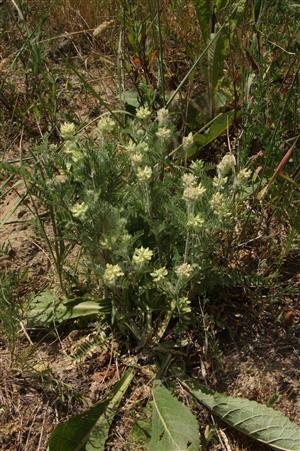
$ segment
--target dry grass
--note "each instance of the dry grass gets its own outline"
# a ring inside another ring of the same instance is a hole
[[[30,19],[32,22],[36,21],[37,16],[40,16],[43,11],[48,13],[51,12],[48,23],[50,28],[51,29],[70,32],[80,27],[89,29],[97,27],[102,22],[116,17],[120,10],[121,6],[121,0],[55,0],[49,1],[43,0],[46,8],[41,8],[41,2],[34,0],[30,1]]]

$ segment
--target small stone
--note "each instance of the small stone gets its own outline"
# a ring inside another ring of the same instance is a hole
[[[23,217],[27,212],[26,210],[20,210],[17,215],[17,216],[19,219]]]

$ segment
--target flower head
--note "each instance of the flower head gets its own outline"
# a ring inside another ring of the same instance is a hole
[[[74,217],[80,219],[84,219],[85,216],[88,209],[88,206],[83,202],[81,203],[77,203],[71,208],[71,212]]]
[[[134,142],[135,141],[130,140],[126,147],[125,146],[125,151],[129,154],[136,152],[137,146]]]
[[[151,116],[151,111],[146,107],[141,107],[137,109],[136,113],[136,117],[139,119],[144,121],[150,118]]]
[[[167,275],[168,274],[168,270],[164,267],[158,268],[160,269],[155,270],[151,273],[150,274],[153,279],[154,282],[158,283],[162,281]]]
[[[188,203],[192,203],[198,201],[203,195],[206,191],[206,188],[205,188],[200,184],[196,186],[186,186],[183,193],[183,199]]]
[[[224,195],[221,193],[217,192],[215,193],[214,193],[210,201],[210,206],[211,206],[213,210],[218,210],[224,204],[225,200]]]
[[[83,154],[79,151],[81,150],[78,150],[73,153],[72,153],[71,157],[74,164],[75,162],[75,164],[81,162],[83,159]]]
[[[115,122],[110,116],[106,115],[101,118],[98,123],[98,130],[100,131],[101,135],[106,135],[111,133],[115,130],[116,126],[116,124]]]
[[[109,285],[114,285],[117,279],[123,276],[125,274],[124,273],[119,265],[106,264],[106,268],[103,277],[104,282]]]
[[[123,235],[120,236],[120,240],[123,244],[127,245],[130,241],[132,237],[128,232],[124,232]]]
[[[148,248],[141,247],[135,249],[132,259],[134,264],[138,266],[142,266],[143,265],[151,260],[153,255],[153,251]]]
[[[182,264],[176,268],[175,272],[179,279],[185,279],[189,278],[192,274],[193,270],[191,265],[187,263],[184,263]]]
[[[112,246],[111,243],[113,241],[106,236],[104,236],[99,242],[102,249],[108,250],[112,250]]]
[[[222,190],[227,183],[228,179],[228,177],[214,177],[213,180],[213,186],[218,189],[221,190]]]
[[[137,166],[141,163],[143,159],[143,155],[139,152],[137,152],[129,155],[130,160],[133,166]]]
[[[77,148],[76,142],[69,140],[68,140],[64,143],[63,150],[64,152],[69,155],[72,155],[78,151],[78,146]]]
[[[79,149],[74,141],[68,140],[64,143],[63,150],[67,155],[69,155],[74,163],[78,163],[79,162],[83,159],[83,155]]]
[[[137,173],[137,177],[139,181],[139,182],[143,183],[148,182],[151,178],[152,174],[152,170],[149,166],[145,166],[142,170],[142,168],[138,168]]]
[[[64,140],[70,140],[74,138],[75,136],[76,128],[74,123],[70,123],[66,122],[61,125],[60,132],[61,135]]]
[[[181,178],[181,179],[183,183],[184,187],[195,186],[196,186],[197,182],[197,179],[193,174],[189,173],[185,173]]]
[[[236,176],[235,182],[237,186],[241,186],[248,180],[252,173],[252,171],[245,168],[241,170],[240,170]]]
[[[217,166],[218,176],[221,177],[225,177],[231,174],[233,171],[236,164],[236,160],[233,154],[229,153],[227,153],[222,159],[220,163]]]
[[[194,142],[193,133],[191,132],[185,137],[183,137],[182,142],[182,146],[185,151],[190,149],[192,146]]]
[[[166,108],[161,108],[161,109],[157,111],[157,117],[158,123],[160,127],[164,127],[168,125],[170,117],[169,112]]]
[[[204,167],[204,162],[201,160],[196,160],[191,163],[190,167],[193,171],[197,173],[198,171],[198,173],[202,171]]]
[[[203,226],[205,221],[203,217],[199,214],[190,217],[187,223],[187,227],[192,230],[197,231],[201,230]]]
[[[168,128],[164,127],[160,127],[157,131],[156,134],[157,138],[161,140],[162,141],[168,141],[171,137],[171,130]]]
[[[178,299],[178,308],[181,314],[187,314],[191,312],[191,305],[190,307],[191,301],[186,297],[182,297]]]
[[[215,193],[214,193],[209,203],[215,214],[221,218],[231,217],[231,213],[229,210],[227,202],[225,197],[223,193],[217,192]]]

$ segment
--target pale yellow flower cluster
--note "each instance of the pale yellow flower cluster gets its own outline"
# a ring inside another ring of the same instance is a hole
[[[218,189],[220,190],[224,189],[224,188],[228,181],[228,177],[214,177],[213,180],[213,186]]]
[[[201,183],[197,184],[197,180],[195,176],[193,174],[187,173],[182,176],[182,180],[184,187],[183,198],[186,202],[190,204],[195,202],[199,200],[203,195],[206,191],[205,187],[201,185]]]
[[[194,171],[195,172],[199,172],[203,170],[204,166],[204,162],[201,160],[195,160],[197,161],[193,161],[190,166],[190,169]]]
[[[252,171],[245,168],[241,170],[240,170],[236,176],[235,182],[236,186],[240,187],[241,186],[245,184],[245,183],[250,177],[252,173]]]
[[[161,109],[157,111],[157,119],[159,127],[164,127],[168,126],[170,119],[169,111],[165,108],[161,108]]]
[[[153,279],[154,282],[158,283],[162,281],[167,276],[168,272],[169,271],[165,268],[167,267],[162,267],[156,270],[155,270],[151,273],[150,274]]]
[[[148,152],[149,148],[148,144],[146,142],[142,142],[138,144],[134,143],[131,139],[125,148],[125,150],[134,168],[135,169],[142,164],[144,157],[144,155]]]
[[[103,237],[99,242],[100,245],[102,249],[111,250],[112,250],[112,239],[111,241],[110,237]]]
[[[117,279],[123,276],[125,274],[124,273],[119,265],[106,264],[106,268],[103,277],[104,282],[109,285],[114,285]]]
[[[189,173],[185,173],[181,178],[182,182],[184,186],[184,187],[195,186],[197,185],[197,179],[194,174]]]
[[[184,263],[182,264],[176,268],[175,272],[179,279],[188,279],[192,274],[193,270],[191,265],[187,263]]]
[[[229,209],[228,202],[226,198],[223,193],[217,192],[215,193],[214,193],[210,201],[210,205],[213,210],[214,214],[215,214],[221,218],[228,218],[232,215]]]
[[[183,314],[187,314],[191,312],[191,305],[190,307],[191,301],[186,297],[182,297],[178,299],[178,307],[181,313]]]
[[[223,205],[225,201],[224,195],[222,193],[218,192],[214,193],[210,201],[210,206],[211,206],[213,210],[219,210]]]
[[[142,163],[143,159],[143,154],[142,156],[141,152],[134,152],[129,155],[129,158],[131,162],[134,167],[138,166]]]
[[[151,260],[153,255],[153,251],[148,248],[141,247],[135,249],[132,259],[134,264],[138,266],[142,266],[143,265]]]
[[[135,153],[136,151],[136,147],[137,147],[135,143],[133,142],[135,141],[130,140],[126,147],[125,146],[125,150],[129,155]]]
[[[141,107],[137,109],[136,113],[136,117],[141,120],[143,121],[148,120],[151,116],[151,111],[146,107]]]
[[[233,154],[229,153],[227,153],[222,159],[220,163],[217,165],[217,169],[218,175],[220,178],[225,177],[232,174],[236,165],[236,160]]]
[[[148,182],[151,178],[152,174],[152,169],[148,166],[143,167],[145,168],[138,168],[137,171],[137,177],[139,182],[144,183]]]
[[[196,186],[187,186],[184,190],[182,198],[188,203],[193,203],[199,200],[201,200],[200,199],[206,191],[206,189],[200,184]]]
[[[185,137],[183,137],[182,142],[182,146],[185,151],[189,150],[192,146],[194,142],[194,140],[193,133],[191,132]]]
[[[76,130],[75,124],[74,123],[70,123],[66,122],[61,125],[60,132],[61,135],[64,140],[71,140],[74,138]]]
[[[71,212],[74,217],[82,220],[85,216],[88,209],[88,207],[83,201],[82,203],[78,203],[74,205],[71,209]]]
[[[191,216],[188,221],[187,223],[187,227],[195,231],[198,231],[202,229],[205,222],[203,217],[199,214],[196,215],[192,216]]]
[[[171,133],[172,133],[170,129],[166,127],[161,127],[157,130],[156,134],[157,138],[164,142],[169,141],[171,137]]]
[[[115,122],[110,116],[106,115],[101,118],[98,123],[98,129],[101,135],[103,136],[107,135],[111,133],[115,130],[116,126],[116,124]]]
[[[69,140],[67,140],[64,145],[63,150],[66,154],[70,156],[74,164],[78,163],[83,160],[83,155],[79,149],[75,141]]]

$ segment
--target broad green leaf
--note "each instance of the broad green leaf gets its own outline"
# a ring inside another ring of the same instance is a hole
[[[229,47],[229,41],[228,37],[223,35],[219,35],[216,42],[214,47],[214,51],[211,68],[211,73],[212,79],[211,79],[213,94],[214,95],[219,81],[222,79],[224,70],[224,60],[228,53]]]
[[[219,82],[222,80],[224,71],[224,62],[225,58],[228,53],[229,45],[229,41],[228,37],[222,34],[216,35],[216,33],[212,33],[209,38],[213,43],[208,51],[208,66],[209,88],[209,93],[208,97],[210,113],[211,117],[215,116],[216,106],[216,94]]]
[[[130,106],[137,108],[139,107],[139,97],[137,92],[135,91],[124,91],[122,94],[124,102],[125,102]]]
[[[300,451],[300,427],[291,421],[281,413],[254,401],[250,401],[246,399],[230,397],[223,394],[211,391],[201,386],[196,381],[190,381],[184,384],[195,398],[196,398],[224,421],[241,432],[269,446],[274,449],[285,451]]]
[[[195,145],[189,150],[187,154],[187,158],[196,156],[200,149],[201,149],[216,139],[224,133],[228,129],[226,128],[231,126],[234,120],[238,115],[234,111],[230,111],[225,113],[219,114],[216,118],[206,130],[203,134],[199,134],[194,137],[194,141]]]
[[[209,29],[211,17],[211,0],[194,0],[194,4],[197,16],[198,21],[201,29],[202,34],[206,42],[208,40],[209,34]]]
[[[102,415],[97,422],[91,433],[87,444],[86,445],[86,451],[100,451],[105,449],[105,444],[108,438],[110,428],[114,418],[116,414],[121,401],[131,382],[135,374],[135,370],[132,368],[127,371],[123,377],[117,384],[113,390],[113,396],[110,401],[105,415]]]
[[[114,386],[110,395],[105,401],[98,403],[84,412],[78,415],[72,417],[67,421],[58,425],[52,433],[49,440],[48,447],[48,451],[103,451],[105,448],[105,443],[107,439],[112,422],[122,398],[129,386],[135,374],[135,370],[131,368],[127,370],[119,382]]]
[[[50,291],[46,290],[44,292],[34,297],[28,302],[27,311],[27,321],[29,326],[38,325],[46,325],[54,321],[60,323],[67,320],[100,314],[98,313],[109,314],[111,311],[110,303],[100,300],[97,302],[93,300],[76,299],[72,300],[60,300],[53,294]]]
[[[149,451],[199,451],[200,447],[200,439],[197,421],[190,410],[183,404],[173,397],[169,390],[162,386],[161,381],[155,381],[153,391],[153,403],[152,426],[151,440],[149,446]]]
[[[135,423],[132,428],[128,436],[127,443],[128,449],[133,450],[146,451],[148,448],[149,442],[151,438],[151,423],[152,407],[152,403],[148,402],[141,412],[137,414],[137,418]]]
[[[148,448],[149,443],[151,436],[151,423],[150,423],[143,421],[139,421],[134,424],[134,425],[129,437],[127,445],[133,449],[141,451],[146,451]]]

